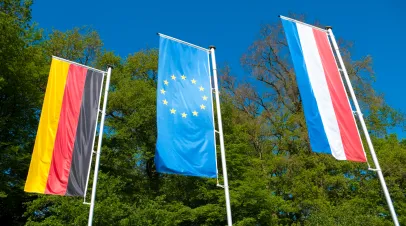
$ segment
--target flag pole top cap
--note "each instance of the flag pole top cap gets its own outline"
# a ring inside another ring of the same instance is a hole
[[[107,68],[111,68],[114,69],[114,65],[110,64],[107,64]]]
[[[331,29],[332,31],[332,26],[325,26],[326,31],[327,30]]]
[[[210,44],[209,49],[215,49],[217,48],[213,45],[211,45]]]

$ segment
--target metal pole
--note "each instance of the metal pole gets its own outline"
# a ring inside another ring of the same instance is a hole
[[[225,193],[226,204],[227,216],[228,226],[231,226],[232,224],[231,207],[230,202],[229,191],[228,180],[226,162],[225,152],[224,141],[222,123],[219,94],[217,75],[217,72],[215,56],[215,48],[214,46],[210,46],[211,57],[212,61],[213,74],[214,78],[215,92],[216,101],[217,113],[218,124],[220,143],[221,155],[223,170],[224,185]]]
[[[111,74],[112,67],[108,66],[107,76],[106,80],[104,98],[103,103],[103,107],[101,120],[100,129],[98,140],[98,144],[97,148],[94,175],[93,182],[91,200],[90,209],[89,213],[88,226],[92,225],[94,209],[96,193],[96,188],[97,184],[98,174],[100,159],[100,155],[102,142],[102,138],[104,126],[105,117],[107,102],[108,96],[108,92]]]
[[[215,153],[216,171],[216,180],[217,186],[225,188],[222,186],[220,186],[219,181],[218,165],[217,150],[217,146],[215,144]],[[210,79],[210,99],[213,100],[213,90],[212,79]],[[214,106],[213,101],[211,101],[213,116],[213,125],[215,125],[214,112]],[[208,63],[209,73],[211,73],[210,61],[210,57],[208,53]],[[214,134],[213,132],[214,140],[215,142],[216,136],[216,132],[219,132],[215,130]],[[208,75],[211,76],[211,74]]]
[[[332,31],[332,27],[326,27],[327,30],[332,42],[333,46],[335,50],[343,73],[347,84],[356,109],[357,115],[359,119],[364,133],[372,156],[381,185],[389,207],[394,224],[398,226],[399,224],[393,205],[392,201],[385,182],[378,160],[374,150],[374,148],[367,129],[365,122],[358,103],[353,89],[350,80],[345,66],[342,58],[336,41]]]

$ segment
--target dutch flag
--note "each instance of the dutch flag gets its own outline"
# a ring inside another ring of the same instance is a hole
[[[332,154],[337,160],[347,160],[361,162],[366,162],[366,156],[364,150],[350,104],[328,37],[327,31],[315,27],[291,20],[289,18],[281,17],[285,33],[289,47],[296,74],[297,82],[302,99],[311,147],[314,152]]]

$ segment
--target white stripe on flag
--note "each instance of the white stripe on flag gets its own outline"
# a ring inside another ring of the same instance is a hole
[[[301,24],[296,24],[306,65],[309,78],[314,95],[317,101],[318,107],[326,135],[329,142],[332,154],[337,159],[342,160],[346,160],[343,145],[337,120],[333,106],[325,75],[317,45],[314,36],[312,28]]]

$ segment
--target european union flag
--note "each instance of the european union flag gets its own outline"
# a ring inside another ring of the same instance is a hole
[[[155,161],[157,172],[195,176],[216,178],[216,170],[215,139],[214,129],[213,108],[211,82],[209,67],[209,51],[205,49],[196,47],[166,37],[160,36],[159,56],[157,102],[157,120],[158,134],[156,148]]]

